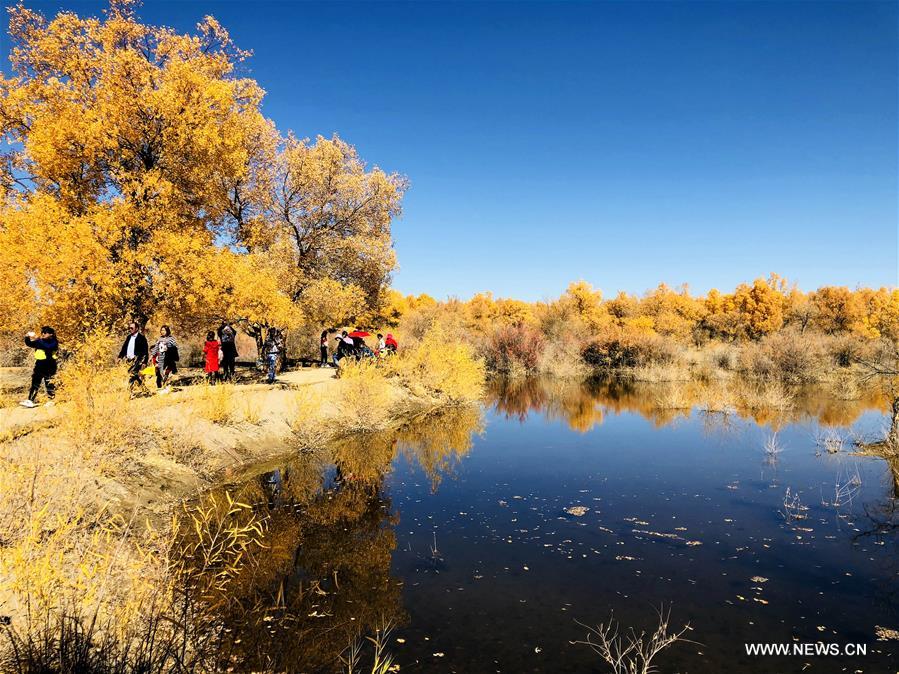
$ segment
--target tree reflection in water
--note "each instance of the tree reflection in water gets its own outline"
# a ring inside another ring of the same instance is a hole
[[[220,614],[224,635],[220,667],[234,671],[340,671],[338,657],[354,639],[370,634],[387,624],[404,624],[400,582],[390,574],[391,555],[397,543],[394,528],[400,519],[384,489],[384,478],[398,453],[420,464],[434,488],[471,448],[473,434],[483,431],[482,409],[468,406],[413,418],[400,429],[342,438],[322,452],[297,456],[245,483],[226,487],[235,500],[249,504],[266,519],[262,548],[248,557],[230,586]]]
[[[503,416],[524,421],[531,412],[540,413],[552,420],[562,420],[573,431],[585,433],[602,424],[606,416],[624,413],[636,413],[658,426],[665,426],[690,415],[694,409],[706,414],[708,423],[727,423],[733,417],[750,420],[759,425],[766,425],[776,429],[788,423],[811,420],[826,426],[849,426],[865,412],[886,410],[887,402],[882,393],[874,387],[855,400],[842,400],[820,387],[810,386],[793,389],[792,406],[786,410],[761,407],[749,408],[731,399],[733,390],[742,384],[733,380],[729,386],[717,381],[694,381],[670,383],[645,383],[614,377],[589,379],[585,381],[547,378],[493,379],[488,388],[488,402]],[[660,396],[673,387],[677,387],[678,406],[660,405]]]

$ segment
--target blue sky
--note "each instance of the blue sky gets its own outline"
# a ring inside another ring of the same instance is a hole
[[[292,128],[300,137],[339,132],[369,163],[406,174],[412,183],[394,232],[400,267],[393,284],[403,292],[465,297],[482,290],[531,300],[558,295],[571,280],[586,279],[610,295],[619,288],[638,293],[661,282],[688,283],[694,291],[729,287],[775,270],[808,289],[823,284],[897,285],[897,109],[899,22],[896,3],[836,2],[743,2],[445,3],[149,2],[141,9],[143,19],[187,30],[206,13],[218,17],[240,46],[255,52],[247,67],[267,92],[263,110],[284,131]],[[99,14],[102,2],[26,2],[52,15],[59,6],[84,14]]]

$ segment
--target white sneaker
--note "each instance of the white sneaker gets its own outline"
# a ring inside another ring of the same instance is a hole
[[[19,405],[28,408],[34,408],[38,406],[32,401],[27,399],[20,402]]]
[[[163,395],[167,394],[171,392],[171,387],[167,386],[164,388],[159,390],[158,393],[159,395]]]

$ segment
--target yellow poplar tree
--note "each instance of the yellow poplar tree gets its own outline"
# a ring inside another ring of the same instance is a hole
[[[3,274],[0,292],[0,330],[21,329],[22,319],[52,321],[69,334],[93,325],[110,327],[159,314],[178,318],[274,313],[284,319],[286,310],[275,284],[257,281],[260,260],[232,253],[217,243],[228,232],[230,197],[228,187],[248,177],[257,154],[257,139],[270,125],[258,111],[263,92],[253,80],[235,76],[234,66],[248,55],[233,44],[225,30],[210,16],[198,24],[196,34],[182,35],[168,28],[145,25],[136,20],[134,1],[113,1],[104,18],[83,18],[65,11],[51,20],[21,5],[10,8],[11,76],[0,75],[0,133],[7,146],[0,169],[3,202],[0,206],[0,265]],[[255,285],[255,295],[243,291],[239,282]]]
[[[239,244],[270,261],[271,272],[284,293],[302,306],[305,294],[323,279],[332,279],[350,288],[362,289],[366,310],[377,310],[386,299],[386,288],[396,263],[390,231],[391,220],[400,214],[402,197],[407,187],[407,179],[397,174],[388,174],[376,167],[369,169],[353,147],[336,136],[331,138],[317,137],[315,141],[299,140],[290,135],[279,142],[270,167],[234,189],[232,213]],[[328,323],[340,323],[336,314]],[[257,207],[246,206],[258,199]]]

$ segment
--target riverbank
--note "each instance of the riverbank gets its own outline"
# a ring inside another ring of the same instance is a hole
[[[228,580],[247,567],[252,552],[259,553],[263,525],[242,506],[216,499],[209,488],[228,482],[252,465],[321,448],[342,436],[400,428],[409,418],[440,409],[470,405],[483,397],[484,367],[465,347],[448,348],[425,342],[384,362],[347,364],[336,379],[334,369],[305,369],[280,374],[274,385],[260,383],[261,375],[248,367],[235,384],[206,385],[200,372],[184,369],[167,393],[129,399],[126,372],[109,361],[110,340],[90,340],[60,366],[56,404],[28,410],[17,405],[28,371],[5,369],[0,420],[0,617],[8,618],[7,641],[17,651],[36,649],[35,655],[20,656],[32,664],[59,656],[73,619],[97,631],[77,636],[92,653],[98,639],[109,646],[105,659],[130,658],[126,645],[148,638],[146,630],[155,625],[172,640],[171,653],[189,653],[199,661],[206,657],[203,632],[178,630],[176,616],[183,610],[210,612]],[[185,543],[185,531],[193,532],[200,543]]]
[[[248,465],[258,464],[293,451],[315,448],[344,433],[360,430],[383,430],[412,416],[448,405],[449,401],[422,391],[414,392],[372,369],[351,373],[340,380],[332,368],[308,368],[279,374],[275,385],[250,382],[212,386],[197,382],[201,373],[185,370],[169,392],[128,400],[116,386],[112,397],[108,389],[86,404],[94,409],[84,411],[85,401],[76,400],[30,409],[18,406],[10,394],[0,412],[0,463],[17,464],[19,474],[26,465],[45,474],[50,466],[77,468],[86,487],[80,501],[160,523],[167,516],[173,504],[209,486],[221,483]],[[4,368],[0,382],[6,390],[20,388],[28,373],[24,368]]]

